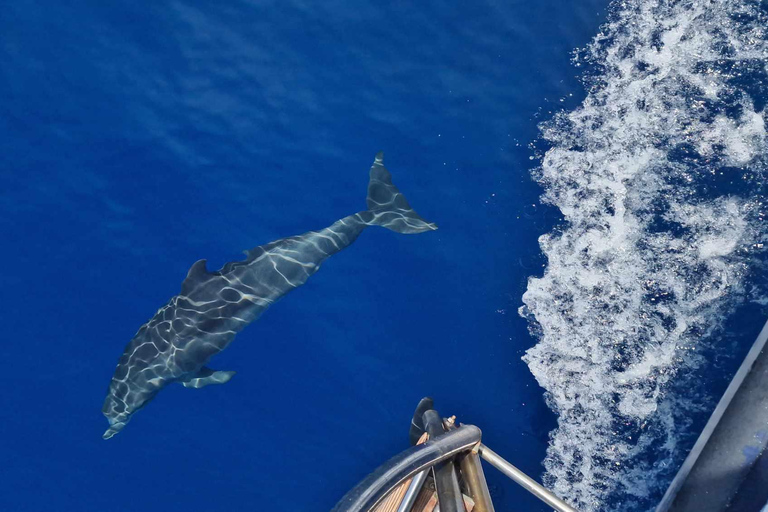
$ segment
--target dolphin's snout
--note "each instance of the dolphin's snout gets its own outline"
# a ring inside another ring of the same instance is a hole
[[[116,423],[109,427],[105,432],[102,437],[106,440],[111,438],[118,433],[125,427],[125,423]]]

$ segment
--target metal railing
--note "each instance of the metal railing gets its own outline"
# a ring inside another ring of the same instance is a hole
[[[459,486],[458,473],[464,482],[468,493],[474,501],[474,512],[495,512],[482,467],[481,458],[558,512],[575,512],[577,511],[482,443],[480,429],[472,425],[454,426],[452,422],[444,422],[437,412],[432,409],[431,398],[426,411],[417,410],[411,432],[413,441],[414,430],[426,431],[429,435],[428,441],[405,450],[383,464],[345,495],[331,512],[371,512],[396,488],[411,479],[397,512],[410,512],[430,472],[434,478],[440,512],[465,512],[463,495]]]

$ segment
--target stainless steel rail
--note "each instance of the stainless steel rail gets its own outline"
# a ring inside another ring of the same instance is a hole
[[[425,398],[420,402],[411,425],[410,437],[413,442],[426,432],[430,437],[426,443],[414,446],[392,458],[377,469],[344,496],[331,512],[371,512],[397,487],[408,479],[413,478],[401,501],[397,512],[410,512],[417,496],[431,470],[434,476],[439,508],[442,512],[465,512],[464,498],[457,476],[457,468],[465,485],[464,489],[474,500],[476,512],[495,512],[480,460],[485,460],[515,482],[558,512],[576,512],[576,510],[486,446],[481,443],[481,431],[474,425],[455,426],[454,418],[444,421],[434,409],[431,398]]]
[[[445,433],[436,439],[432,439],[423,444],[412,447],[397,455],[382,465],[370,475],[347,493],[331,512],[368,512],[384,499],[390,491],[409,478],[441,462],[451,459],[458,454],[472,449],[481,439],[481,430],[474,425],[465,425],[460,428]]]
[[[428,476],[429,471],[425,470],[413,477],[398,509],[397,512],[409,512],[415,501]]]
[[[495,512],[487,485],[479,456],[476,452],[477,448],[462,457],[460,461],[461,472],[471,495],[475,503],[474,512]]]

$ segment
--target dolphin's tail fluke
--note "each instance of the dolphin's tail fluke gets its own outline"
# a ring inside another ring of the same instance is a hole
[[[438,229],[436,224],[428,222],[417,214],[411,207],[405,197],[392,182],[391,175],[383,164],[383,153],[379,151],[370,170],[370,179],[368,187],[367,204],[368,208],[367,223],[373,225],[378,225],[402,234],[414,234]]]

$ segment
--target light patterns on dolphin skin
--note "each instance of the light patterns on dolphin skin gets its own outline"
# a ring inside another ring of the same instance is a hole
[[[412,209],[403,195],[392,183],[390,174],[383,164],[383,154],[379,152],[371,168],[366,210],[341,219],[324,229],[282,239],[246,251],[246,260],[226,263],[219,271],[211,272],[206,269],[206,260],[200,260],[191,267],[178,295],[157,311],[154,317],[142,326],[127,346],[117,365],[102,411],[111,425],[102,437],[109,439],[125,427],[133,414],[144,406],[163,388],[174,381],[191,388],[199,388],[211,384],[221,384],[230,380],[235,372],[211,370],[205,366],[210,358],[226,348],[240,330],[255,320],[272,304],[290,291],[300,286],[319,269],[325,259],[349,246],[367,226],[377,225],[399,233],[412,234],[438,229],[436,225],[425,221]]]

